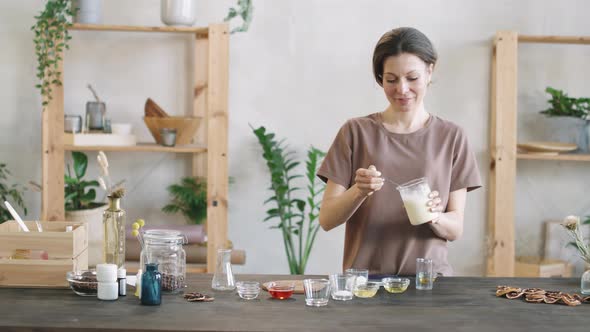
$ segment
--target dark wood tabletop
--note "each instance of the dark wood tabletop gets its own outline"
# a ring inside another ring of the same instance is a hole
[[[379,331],[503,331],[587,331],[590,324],[590,303],[575,307],[553,304],[536,304],[496,297],[495,292],[497,284],[530,288],[535,287],[566,292],[579,292],[579,278],[565,279],[559,278],[537,279],[457,277],[442,277],[437,279],[432,291],[416,291],[413,278],[407,292],[400,294],[389,294],[382,287],[374,298],[364,299],[357,298],[346,302],[330,300],[327,306],[318,308],[305,306],[304,295],[297,295],[287,300],[274,300],[263,290],[257,300],[241,300],[235,292],[217,292],[210,289],[211,275],[189,275],[187,291],[197,291],[215,296],[214,302],[188,302],[180,295],[164,295],[160,306],[142,306],[130,287],[127,296],[111,302],[101,301],[94,297],[80,297],[68,289],[0,289],[0,331],[131,331],[146,330],[169,331]],[[304,276],[236,275],[237,280],[254,280],[263,282],[282,279],[302,279]]]

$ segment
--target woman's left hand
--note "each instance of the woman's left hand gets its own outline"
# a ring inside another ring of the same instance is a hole
[[[430,200],[427,203],[428,208],[429,206],[429,211],[435,213],[442,213],[443,211],[443,206],[441,205],[442,201],[440,197],[439,196],[439,192],[435,190],[436,191],[431,191],[428,196]],[[434,224],[438,222],[438,217],[430,221]]]

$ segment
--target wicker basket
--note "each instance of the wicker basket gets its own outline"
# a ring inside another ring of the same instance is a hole
[[[144,121],[153,136],[158,144],[162,144],[160,133],[160,129],[166,128],[177,129],[176,144],[179,145],[190,144],[199,126],[201,119],[200,117],[180,117],[173,116],[169,117],[144,117]]]

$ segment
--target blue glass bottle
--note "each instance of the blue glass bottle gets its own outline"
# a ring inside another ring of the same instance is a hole
[[[145,271],[142,275],[141,286],[141,305],[161,305],[161,274],[158,270],[158,263],[147,263],[145,266]]]

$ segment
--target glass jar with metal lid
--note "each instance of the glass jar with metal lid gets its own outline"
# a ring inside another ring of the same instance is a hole
[[[186,238],[180,231],[157,229],[144,231],[143,236],[144,247],[141,253],[140,266],[144,267],[147,263],[157,263],[159,271],[162,277],[162,290],[166,292],[173,292],[175,293],[182,292],[185,286],[186,268],[186,254],[183,248],[183,244],[187,242]]]

